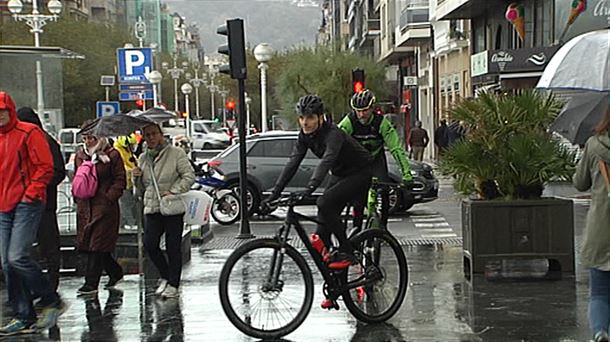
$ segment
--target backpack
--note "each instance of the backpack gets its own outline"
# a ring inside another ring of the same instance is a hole
[[[72,185],[72,193],[75,198],[80,199],[89,199],[95,196],[98,186],[98,180],[97,173],[95,165],[92,161],[84,161],[78,168],[75,173]]]

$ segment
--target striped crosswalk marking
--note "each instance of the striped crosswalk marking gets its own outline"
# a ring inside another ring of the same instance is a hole
[[[427,239],[436,239],[458,237],[443,216],[430,210],[424,210],[421,215],[416,215],[412,216],[411,220],[415,226],[415,227],[420,233],[422,238]]]

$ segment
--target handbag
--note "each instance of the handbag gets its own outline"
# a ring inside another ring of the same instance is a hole
[[[157,181],[155,176],[153,168],[151,164],[150,168],[151,170],[151,174],[155,191],[159,200],[160,207],[160,211],[161,215],[166,216],[170,216],[183,214],[186,212],[186,208],[181,196],[177,195],[168,195],[161,197]]]

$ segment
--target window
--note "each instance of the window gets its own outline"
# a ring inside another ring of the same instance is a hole
[[[279,158],[288,158],[291,154],[293,150],[296,140],[294,139],[278,139],[276,140],[268,140],[258,141],[251,149],[248,154],[249,157],[256,157]]]
[[[547,46],[553,43],[552,25],[553,9],[553,0],[537,0],[535,4],[535,17],[536,19],[534,23],[535,27],[534,32],[534,46]]]
[[[194,124],[194,131],[198,133],[206,133],[206,132],[202,126],[203,125],[198,124]]]

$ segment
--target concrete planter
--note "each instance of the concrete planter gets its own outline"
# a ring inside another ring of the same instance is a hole
[[[484,273],[490,264],[506,261],[529,259],[549,259],[549,270],[566,272],[574,275],[574,241],[573,210],[572,201],[552,198],[545,198],[538,200],[516,200],[512,201],[498,200],[462,200],[462,214],[464,265],[464,274],[470,280],[474,274]]]

